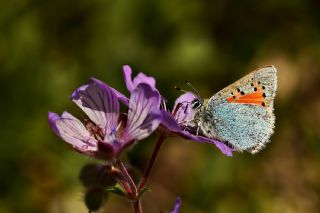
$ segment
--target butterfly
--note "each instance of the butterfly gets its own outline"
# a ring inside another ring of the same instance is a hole
[[[253,154],[259,152],[269,141],[270,137],[273,133],[275,121],[274,110],[274,100],[277,88],[277,69],[273,66],[266,66],[255,70],[218,92],[209,99],[202,100],[198,97],[192,101],[191,107],[195,110],[192,120],[198,128],[201,134],[207,137],[217,139],[226,144],[239,151],[245,150]]]

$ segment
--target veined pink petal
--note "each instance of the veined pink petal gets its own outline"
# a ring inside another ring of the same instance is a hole
[[[194,111],[191,106],[191,103],[196,97],[193,93],[189,92],[187,92],[178,97],[175,102],[172,113],[175,119],[179,124],[188,121],[193,117]]]
[[[136,86],[140,84],[141,83],[145,83],[149,85],[153,88],[155,88],[156,84],[156,82],[154,78],[149,76],[147,76],[143,73],[140,72],[133,80],[133,84]]]
[[[112,88],[108,86],[102,82],[96,79],[92,78],[90,84],[79,87],[72,95],[72,99],[88,116],[96,125],[103,129],[105,135],[111,133],[113,129],[117,128],[117,124],[119,113],[119,103],[117,97]]]
[[[169,112],[165,110],[161,110],[162,118],[162,125],[164,125],[168,130],[173,132],[177,132],[181,131],[181,127],[180,127],[175,119],[170,112]]]
[[[64,112],[60,117],[55,113],[49,112],[48,114],[49,122],[51,126],[55,133],[59,136],[65,141],[70,144],[77,150],[81,152],[92,152],[97,150],[97,146],[96,145],[97,141],[92,137],[80,120],[79,120],[67,112]]]
[[[231,157],[233,155],[232,152],[235,151],[233,148],[231,148],[222,142],[221,142],[218,140],[210,138],[204,136],[200,136],[189,133],[191,132],[180,130],[181,131],[177,132],[179,135],[187,139],[195,141],[201,143],[205,143],[214,144],[221,152],[227,156]]]
[[[52,129],[56,135],[60,136],[59,131],[56,125],[56,121],[60,119],[59,115],[55,113],[51,112],[48,112],[48,120],[50,125]]]
[[[129,109],[126,128],[124,130],[121,142],[125,143],[129,142],[133,140],[139,140],[144,138],[148,136],[157,128],[161,121],[161,117],[159,109],[160,101],[160,97],[159,93],[151,88],[150,85],[144,83],[140,83],[134,90],[131,95],[129,102]]]
[[[123,68],[123,74],[126,85],[127,88],[129,92],[133,91],[134,87],[132,79],[132,70],[130,66],[126,65],[124,65]]]
[[[139,73],[136,77],[132,79],[132,70],[130,66],[126,65],[124,65],[123,68],[123,73],[126,85],[129,92],[132,92],[140,83],[144,83],[149,85],[152,87],[150,88],[155,88],[156,82],[154,78],[152,77],[147,76],[143,73]]]

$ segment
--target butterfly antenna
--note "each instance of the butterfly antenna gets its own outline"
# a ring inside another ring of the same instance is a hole
[[[198,91],[194,88],[190,82],[186,81],[186,83],[188,86],[192,88],[193,92],[195,92],[195,93],[199,99],[201,99],[202,102],[203,100],[200,95]]]
[[[189,92],[185,90],[184,90],[177,86],[174,87],[174,88],[179,91],[182,92]]]

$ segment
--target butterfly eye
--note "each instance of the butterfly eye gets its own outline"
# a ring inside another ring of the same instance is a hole
[[[202,102],[198,99],[194,99],[191,104],[192,105],[192,109],[197,109],[201,107],[202,106]]]

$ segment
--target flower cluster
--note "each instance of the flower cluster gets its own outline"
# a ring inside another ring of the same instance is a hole
[[[178,97],[171,112],[167,111],[165,107],[160,107],[160,102],[164,102],[162,97],[156,87],[156,82],[154,78],[141,73],[132,79],[132,69],[127,65],[123,67],[123,72],[126,86],[130,94],[130,99],[115,89],[95,78],[91,78],[90,83],[79,87],[71,94],[71,100],[79,107],[80,107],[87,116],[82,122],[68,112],[63,112],[61,116],[52,112],[48,113],[49,122],[54,132],[73,147],[77,151],[86,155],[106,160],[110,160],[116,157],[127,147],[142,139],[147,137],[161,125],[168,133],[176,134],[188,139],[199,142],[205,142],[213,144],[223,152],[226,156],[231,156],[233,150],[223,143],[214,139],[198,135],[187,126],[192,117],[194,112],[190,104],[196,97],[193,93],[188,92]],[[120,113],[119,101],[128,106],[128,113]]]

